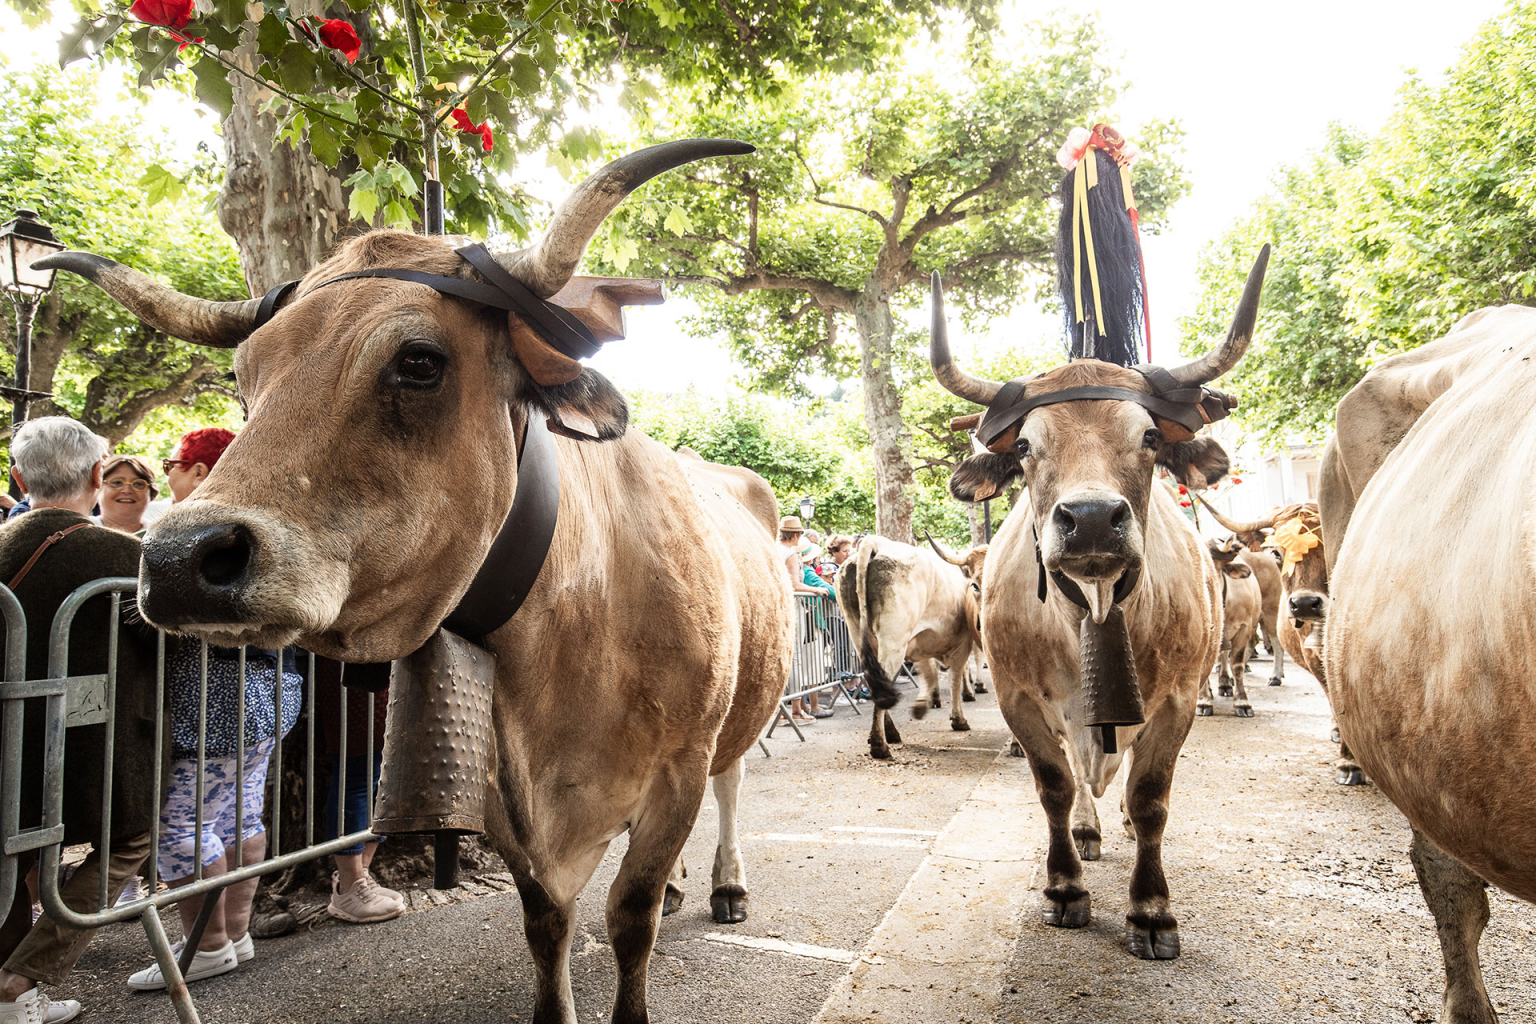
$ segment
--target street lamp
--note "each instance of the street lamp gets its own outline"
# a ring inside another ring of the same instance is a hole
[[[16,310],[16,341],[14,390],[7,389],[13,400],[12,433],[25,421],[31,396],[30,379],[31,330],[38,303],[53,287],[55,271],[35,270],[32,265],[34,261],[65,249],[34,210],[19,209],[13,220],[0,226],[0,289],[10,296]]]
[[[802,520],[807,521],[813,518],[815,509],[814,499],[810,496],[804,496],[799,503],[799,510]]]

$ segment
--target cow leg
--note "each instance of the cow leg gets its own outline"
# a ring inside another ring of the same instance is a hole
[[[1071,834],[1080,858],[1085,861],[1098,861],[1101,856],[1101,832],[1094,799],[1085,779],[1078,777],[1073,808]]]
[[[967,731],[971,728],[965,716],[962,706],[964,700],[963,693],[965,689],[965,675],[970,662],[969,648],[967,645],[962,657],[951,658],[949,671],[951,687],[950,725],[953,731]],[[970,699],[974,701],[974,695]]]
[[[1440,1020],[1445,1024],[1496,1024],[1498,1019],[1485,988],[1479,957],[1479,941],[1490,917],[1485,882],[1459,862],[1447,855],[1415,828],[1409,851],[1422,894],[1435,920],[1446,974],[1446,984]]]
[[[1212,716],[1214,704],[1209,675],[1202,678],[1197,699],[1196,712],[1198,716]]]
[[[1335,726],[1334,735],[1339,741],[1340,751],[1340,757],[1335,763],[1336,774],[1335,780],[1339,785],[1354,786],[1366,785],[1367,781],[1362,770],[1349,749],[1347,744],[1339,737]]]
[[[888,711],[875,706],[872,716],[871,730],[868,739],[871,756],[876,759],[891,759],[892,755],[886,736],[887,730],[885,726],[889,718]]]
[[[1026,752],[1049,827],[1047,862],[1048,876],[1042,904],[1042,922],[1050,926],[1076,928],[1085,926],[1091,921],[1091,902],[1089,893],[1083,886],[1082,864],[1070,833],[1076,786],[1073,770],[1060,741],[1046,724],[1044,715],[1030,713],[1016,724],[1024,729],[1015,733],[1015,738]]]
[[[1238,717],[1253,717],[1253,709],[1247,693],[1245,683],[1247,672],[1247,648],[1245,647],[1240,655],[1234,655],[1232,670],[1232,675],[1234,682],[1234,714]]]
[[[1223,642],[1218,658],[1219,674],[1217,695],[1225,697],[1233,695],[1233,683],[1231,667],[1233,656],[1233,650],[1230,642]]]
[[[646,991],[649,961],[661,915],[667,878],[682,852],[702,800],[706,771],[674,774],[671,789],[653,796],[631,828],[630,842],[608,896],[606,911],[607,929],[617,968],[617,983],[612,1018],[613,1024],[648,1024]]]
[[[974,660],[967,665],[967,676],[972,685],[973,692],[978,695],[988,692],[986,681],[981,671],[981,660],[980,647],[976,646]]]
[[[1130,910],[1127,916],[1129,950],[1142,959],[1173,959],[1179,955],[1180,947],[1176,918],[1170,912],[1169,891],[1161,860],[1161,843],[1167,819],[1169,796],[1174,769],[1190,723],[1180,712],[1174,700],[1165,701],[1134,742],[1125,789],[1126,810],[1136,831],[1137,852],[1130,885]]]
[[[574,899],[562,905],[552,899],[541,884],[525,871],[514,868],[514,877],[522,903],[525,933],[535,968],[536,991],[533,1024],[577,1024],[570,979],[570,946],[574,928]]]
[[[1272,674],[1267,685],[1274,686],[1283,686],[1285,653],[1283,648],[1280,644],[1273,627],[1263,623],[1263,629],[1265,644],[1272,656],[1273,660]]]
[[[711,910],[714,921],[720,924],[746,921],[748,896],[745,886],[745,868],[739,841],[737,816],[738,802],[745,772],[744,756],[712,780],[718,808],[719,837],[712,876]]]
[[[671,872],[667,881],[663,903],[663,916],[668,916],[680,910],[684,901],[684,895],[681,885],[681,881],[687,878],[686,864],[680,854]]]
[[[914,719],[922,720],[930,707],[940,708],[938,683],[939,679],[937,660],[930,658],[921,658],[914,662],[923,683],[919,692],[911,707],[911,712]]]

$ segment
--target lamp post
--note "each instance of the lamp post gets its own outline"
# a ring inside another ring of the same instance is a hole
[[[31,330],[38,303],[53,287],[55,272],[32,269],[33,261],[65,249],[34,210],[21,209],[16,211],[14,219],[0,226],[0,288],[12,299],[16,314],[15,389],[12,423],[12,432],[26,419],[30,397]]]
[[[814,499],[810,496],[804,496],[800,501],[798,507],[802,520],[807,522],[814,516],[815,506]]]

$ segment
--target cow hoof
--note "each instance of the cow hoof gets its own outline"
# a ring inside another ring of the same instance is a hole
[[[1025,753],[1022,747],[1017,740],[1011,740],[1008,749],[1009,755],[1013,757],[1021,758],[1025,757]]]
[[[743,886],[732,883],[718,885],[711,894],[711,905],[713,921],[718,924],[732,924],[741,923],[747,920],[748,893]]]
[[[1223,697],[1229,697],[1233,695],[1234,691],[1232,684],[1228,683],[1223,683],[1218,686],[1217,695]]]
[[[888,715],[885,720],[884,731],[884,737],[887,743],[902,743],[903,741],[900,734],[891,718]]]
[[[1267,686],[1276,687],[1283,685],[1283,679],[1276,677],[1272,677],[1267,682]]]
[[[871,744],[870,754],[872,758],[882,760],[888,760],[892,759],[892,753],[888,746],[878,746]]]
[[[1169,915],[1158,915],[1160,919],[1146,926],[1128,918],[1128,949],[1136,957],[1147,960],[1169,960],[1177,958],[1181,952],[1177,925]]]
[[[1340,733],[1338,728],[1335,726],[1331,729],[1330,736],[1330,742],[1337,744],[1342,742]]]
[[[1360,767],[1355,765],[1337,767],[1335,780],[1337,784],[1347,786],[1361,786],[1366,784],[1366,780]]]
[[[1089,893],[1078,891],[1077,894],[1058,899],[1048,894],[1043,898],[1041,915],[1043,923],[1052,927],[1075,928],[1085,927],[1091,920],[1091,902]]]
[[[975,702],[976,698],[973,692],[967,690],[962,693],[962,702]]]
[[[970,731],[971,727],[967,721],[963,719],[951,719],[951,729],[959,732]]]
[[[942,708],[941,697],[936,691],[931,698],[931,705],[933,709],[938,709]]]
[[[665,891],[662,910],[662,916],[668,916],[680,910],[684,901],[684,893],[672,883],[668,881]]]
[[[1249,705],[1234,705],[1234,714],[1236,717],[1251,718],[1254,714],[1252,707]]]
[[[984,694],[988,692],[988,687],[982,682],[978,681],[974,687],[974,694]]]
[[[1207,717],[1213,715],[1213,706],[1209,704],[1197,704],[1196,712],[1198,716]]]
[[[1101,857],[1101,837],[1098,830],[1085,826],[1079,826],[1072,829],[1072,836],[1080,857],[1083,861],[1098,861]]]
[[[926,701],[921,699],[912,705],[911,710],[912,716],[914,720],[922,720],[926,716],[929,706]]]

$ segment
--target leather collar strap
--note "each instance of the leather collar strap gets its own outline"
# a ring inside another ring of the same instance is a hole
[[[339,275],[312,287],[305,295],[343,281],[372,278],[391,279],[423,284],[441,293],[490,307],[518,313],[547,342],[564,355],[577,360],[595,355],[601,344],[584,324],[566,309],[542,299],[505,271],[482,245],[476,243],[454,250],[458,255],[472,265],[490,284],[419,271],[399,269],[371,269]],[[267,292],[259,305],[253,329],[260,328],[274,317],[279,307],[296,286],[298,282],[286,282]]]
[[[484,560],[461,601],[441,626],[477,644],[513,617],[530,593],[546,561],[556,527],[560,492],[558,456],[544,413],[530,408],[518,465],[518,481],[513,503]]]
[[[1224,418],[1237,403],[1224,393],[1200,386],[1185,387],[1178,384],[1167,371],[1155,366],[1131,367],[1144,375],[1156,392],[1150,393],[1117,386],[1099,385],[1068,388],[1031,397],[1023,396],[1027,380],[1017,379],[1003,385],[989,407],[977,429],[977,439],[988,447],[1036,408],[1061,402],[1099,400],[1129,401],[1143,406],[1156,415],[1179,424],[1193,433],[1213,421]]]

